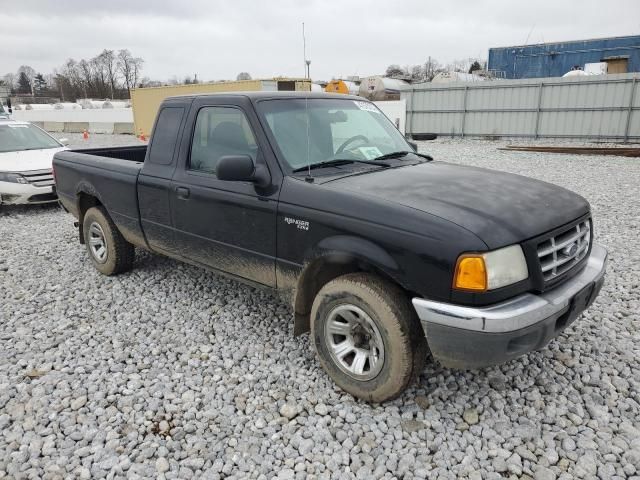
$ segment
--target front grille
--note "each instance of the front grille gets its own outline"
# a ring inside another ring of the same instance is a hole
[[[41,170],[35,170],[22,172],[18,172],[28,181],[28,183],[37,187],[42,187],[55,185],[54,184],[53,172],[52,169],[45,169]]]
[[[586,219],[562,232],[539,243],[537,249],[538,258],[545,283],[550,282],[574,268],[585,258],[588,253],[591,240],[591,227],[590,220]]]

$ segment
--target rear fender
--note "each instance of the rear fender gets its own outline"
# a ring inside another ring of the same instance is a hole
[[[97,205],[103,205],[102,198],[99,192],[89,182],[81,181],[76,188],[76,204],[78,215],[79,239],[80,243],[84,245],[83,225],[85,212],[90,208]]]

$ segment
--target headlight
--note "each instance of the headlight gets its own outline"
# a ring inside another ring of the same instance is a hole
[[[481,292],[495,289],[521,281],[528,278],[528,269],[521,245],[512,245],[492,252],[482,253],[463,254],[458,259],[456,266],[453,285],[455,289]]]
[[[25,178],[21,175],[16,173],[4,172],[0,172],[0,181],[15,183],[23,184],[27,184],[28,182],[26,178]]]

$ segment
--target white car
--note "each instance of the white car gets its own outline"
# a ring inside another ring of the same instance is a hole
[[[5,119],[0,119],[0,205],[11,204],[33,204],[57,201],[52,168],[53,154],[66,149],[66,139],[57,140],[40,128],[30,123]]]

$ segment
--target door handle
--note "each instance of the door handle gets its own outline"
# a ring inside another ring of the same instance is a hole
[[[178,197],[179,198],[183,199],[187,199],[188,198],[190,194],[190,190],[188,188],[184,187],[176,187],[175,190]]]

